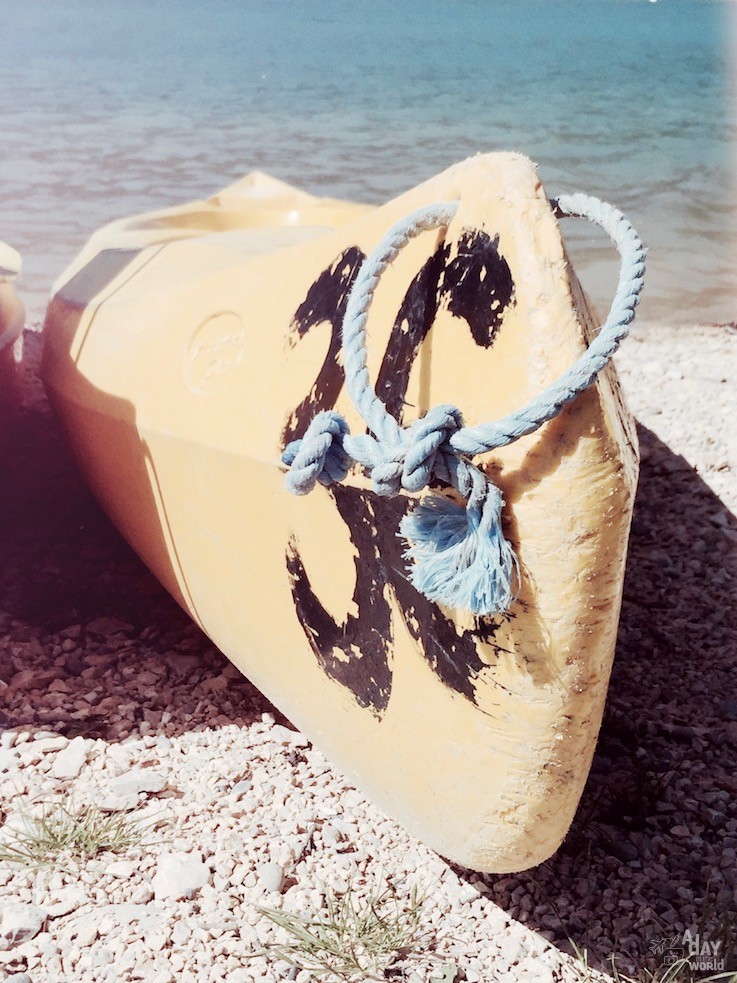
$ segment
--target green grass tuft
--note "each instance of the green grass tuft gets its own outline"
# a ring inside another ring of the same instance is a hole
[[[25,805],[19,808],[21,823],[19,827],[5,833],[0,843],[0,861],[35,868],[51,866],[63,866],[70,861],[88,861],[105,852],[120,853],[140,843],[142,831],[139,822],[122,813],[104,813],[95,805],[68,805],[60,802],[44,803],[39,812],[31,812]]]
[[[424,901],[414,888],[409,899],[400,899],[386,887],[374,889],[366,899],[357,900],[351,885],[341,897],[327,896],[325,910],[296,914],[261,906],[259,911],[290,935],[290,942],[270,944],[262,954],[284,961],[300,970],[309,970],[317,978],[383,980],[385,971],[399,960],[422,948],[425,940],[420,925]]]

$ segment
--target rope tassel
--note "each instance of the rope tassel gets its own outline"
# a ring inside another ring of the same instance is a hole
[[[443,496],[429,495],[402,520],[399,532],[410,542],[403,555],[411,562],[408,578],[415,588],[430,600],[451,607],[467,610],[476,615],[493,615],[507,611],[515,598],[519,569],[517,556],[502,532],[501,514],[504,503],[498,487],[484,479],[485,488],[482,503],[473,495],[464,509]]]

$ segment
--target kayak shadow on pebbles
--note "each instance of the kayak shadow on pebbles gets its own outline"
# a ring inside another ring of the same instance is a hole
[[[613,952],[621,954],[621,968],[630,971],[653,965],[653,946],[692,930],[715,943],[719,917],[735,922],[734,893],[737,883],[737,701],[734,682],[737,629],[734,600],[737,577],[737,520],[688,464],[643,426],[639,428],[643,457],[625,585],[621,625],[607,708],[591,775],[571,831],[556,856],[532,871],[516,875],[481,875],[453,868],[472,890],[566,950],[569,938],[588,951],[590,964],[604,966]],[[0,692],[0,733],[13,729],[118,743],[131,735],[164,740],[199,730],[289,722],[212,645],[145,568],[100,510],[80,475],[46,403],[36,377],[40,339],[31,333],[26,340],[25,399],[3,458],[0,488]],[[73,761],[68,774],[58,767],[54,776],[74,778]]]
[[[692,467],[646,428],[638,424],[642,463],[631,536],[618,641],[605,714],[591,773],[574,822],[562,847],[550,860],[525,874],[497,876],[458,871],[514,916],[570,951],[569,939],[588,952],[589,964],[609,969],[612,952],[620,953],[620,969],[663,968],[663,949],[656,953],[659,940],[682,942],[685,931],[732,951],[724,968],[737,970],[737,774],[737,605],[737,519]]]

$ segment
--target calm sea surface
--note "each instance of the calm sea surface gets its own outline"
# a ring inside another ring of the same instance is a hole
[[[628,213],[651,249],[642,318],[688,322],[737,320],[736,114],[730,92],[737,4],[713,0],[304,0],[0,0],[0,236],[25,254],[23,294],[33,312],[42,311],[52,281],[97,226],[113,218],[210,194],[255,167],[317,193],[380,202],[476,151],[515,149],[535,159],[548,193],[581,190],[604,197]],[[600,309],[605,309],[616,275],[616,262],[603,239],[582,230],[571,233],[574,262]]]

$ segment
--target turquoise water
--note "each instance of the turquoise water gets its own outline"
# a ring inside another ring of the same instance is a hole
[[[2,153],[0,157],[0,236],[25,254],[24,294],[32,310],[42,310],[51,282],[96,227],[115,217],[206,195],[255,167],[319,193],[380,202],[478,150],[516,149],[536,159],[548,193],[581,190],[607,198],[628,213],[651,248],[643,317],[684,322],[737,319],[735,153],[737,121],[729,92],[736,4],[717,0],[320,0],[132,0],[113,4],[98,0],[1,1],[0,73]],[[575,264],[601,309],[607,305],[617,266],[602,238],[579,230],[571,235]]]

